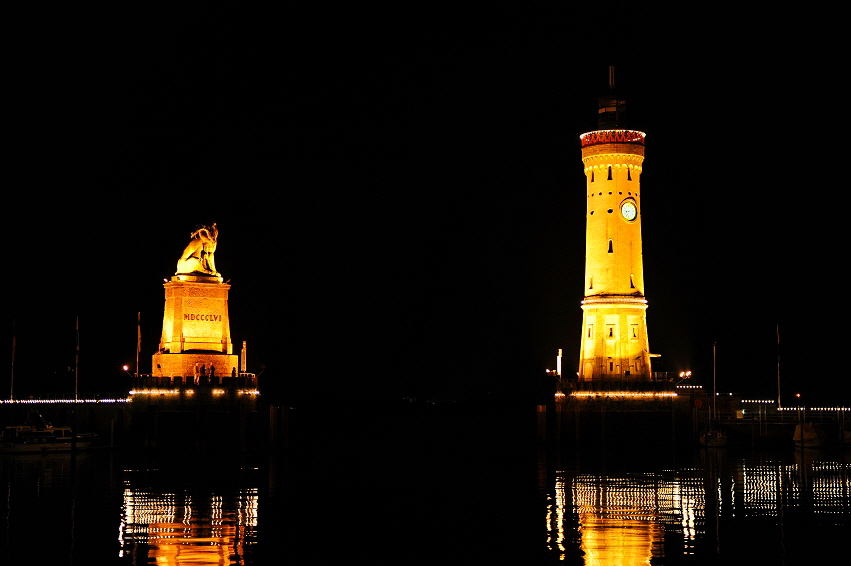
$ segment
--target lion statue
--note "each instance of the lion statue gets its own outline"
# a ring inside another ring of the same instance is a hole
[[[190,241],[178,261],[176,274],[183,274],[202,273],[217,276],[221,275],[216,270],[214,256],[217,243],[218,232],[216,222],[210,226],[202,226],[190,235]]]

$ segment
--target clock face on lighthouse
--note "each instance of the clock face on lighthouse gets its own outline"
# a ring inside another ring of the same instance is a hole
[[[637,208],[635,202],[631,200],[625,200],[621,205],[621,213],[624,219],[628,221],[632,221],[636,218],[637,214]]]

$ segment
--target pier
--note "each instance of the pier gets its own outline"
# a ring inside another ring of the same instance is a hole
[[[823,446],[839,445],[846,441],[846,433],[851,432],[851,407],[777,407],[775,401],[746,399],[735,393],[717,393],[714,397],[701,386],[678,384],[671,380],[624,380],[609,379],[587,382],[572,380],[557,381],[552,406],[539,406],[539,429],[554,434],[558,442],[571,444],[596,443],[628,438],[640,429],[642,442],[661,443],[697,443],[700,436],[712,427],[725,433],[731,444],[758,446],[795,446],[793,437],[797,425],[811,424],[823,438]],[[546,425],[548,407],[555,417]]]
[[[93,395],[77,398],[32,398],[0,401],[0,418],[5,426],[22,421],[27,411],[35,409],[54,425],[73,425],[77,431],[98,433],[98,448],[169,450],[244,451],[266,449],[280,445],[286,439],[287,411],[285,407],[264,403],[260,398],[256,374],[241,372],[238,376],[196,381],[194,377],[141,375],[133,379],[133,388],[125,395],[118,394]]]

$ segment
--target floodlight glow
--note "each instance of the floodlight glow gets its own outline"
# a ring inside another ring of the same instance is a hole
[[[640,398],[654,398],[677,397],[677,393],[673,392],[643,392],[621,391],[596,391],[592,392],[575,392],[571,393],[571,397],[617,397]]]

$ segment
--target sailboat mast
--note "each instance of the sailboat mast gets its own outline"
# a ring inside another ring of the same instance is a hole
[[[139,358],[141,346],[141,335],[140,316],[140,312],[137,312],[137,340],[136,357],[135,376],[138,377],[139,375]]]
[[[11,373],[10,396],[10,400],[14,400],[14,366],[16,343],[15,320],[13,318],[12,323],[12,344],[11,367]]]
[[[712,406],[713,420],[717,418],[716,407],[717,398],[716,379],[716,344],[714,341],[713,346],[713,397]]]
[[[781,400],[780,387],[780,343],[779,322],[777,325],[777,409],[781,408]]]
[[[78,315],[76,319],[75,342],[75,402],[79,401],[78,400],[79,364],[79,318]]]

